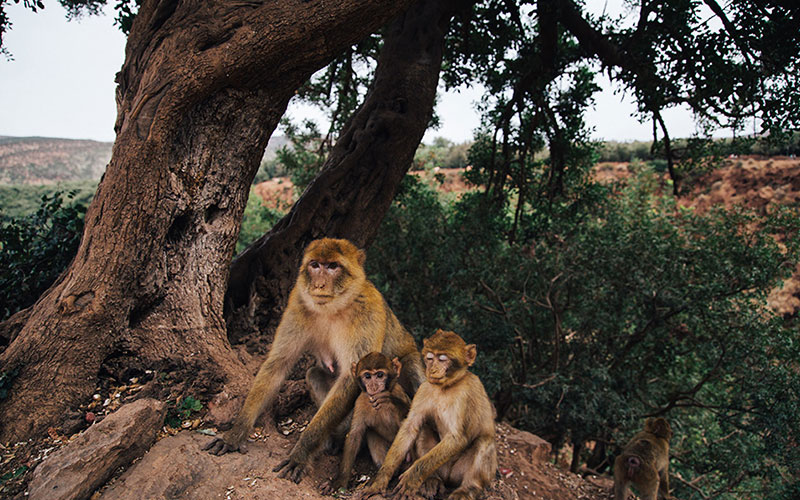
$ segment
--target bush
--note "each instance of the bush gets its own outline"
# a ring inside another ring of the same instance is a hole
[[[86,207],[81,204],[65,205],[63,194],[57,191],[54,195],[42,195],[40,207],[34,214],[23,217],[7,217],[0,212],[0,286],[0,320],[5,319],[14,313],[33,304],[44,291],[51,285],[67,266],[77,251],[83,229]],[[66,198],[70,201],[74,197],[74,193],[69,193]]]
[[[242,219],[241,227],[235,250],[237,254],[242,252],[252,243],[268,231],[283,217],[284,213],[278,210],[264,206],[260,197],[251,189]]]
[[[430,336],[436,328],[452,329],[479,347],[476,367],[501,416],[557,445],[593,446],[594,456],[578,456],[599,470],[610,467],[615,451],[640,427],[646,416],[666,416],[675,429],[673,470],[698,487],[701,493],[677,483],[674,488],[681,499],[717,492],[718,498],[790,498],[797,488],[800,451],[791,440],[800,433],[800,376],[795,368],[800,351],[795,335],[765,305],[765,297],[797,254],[797,215],[781,212],[762,218],[743,210],[716,210],[703,216],[678,208],[673,199],[657,195],[658,180],[647,168],[626,187],[584,185],[564,199],[530,199],[520,220],[522,237],[510,244],[508,238],[514,223],[514,203],[491,201],[482,192],[465,195],[460,201],[444,204],[430,188],[408,179],[384,222],[368,259],[368,271],[400,318],[418,338]],[[785,250],[777,246],[770,233],[788,234]]]

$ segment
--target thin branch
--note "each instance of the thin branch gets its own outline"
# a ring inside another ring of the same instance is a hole
[[[530,384],[516,383],[514,385],[527,389],[535,389],[544,385],[548,383],[556,378],[557,374],[553,374],[534,384]],[[562,397],[563,399],[563,394]]]

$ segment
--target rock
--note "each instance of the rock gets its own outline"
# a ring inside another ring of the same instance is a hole
[[[508,445],[515,450],[517,454],[520,454],[533,464],[546,462],[550,459],[551,447],[550,443],[539,437],[526,431],[519,430],[509,427],[510,430],[507,436]]]
[[[225,498],[238,499],[293,500],[297,499],[322,498],[317,491],[319,479],[308,475],[332,475],[336,465],[331,457],[323,457],[303,475],[303,480],[298,484],[279,478],[271,469],[288,455],[291,443],[287,440],[279,437],[273,437],[267,442],[249,442],[247,454],[231,453],[221,456],[212,455],[202,449],[213,437],[189,431],[183,431],[175,435],[161,440],[152,447],[150,451],[103,492],[99,500],[126,500],[183,498],[200,500]]]
[[[95,424],[64,447],[51,455],[34,470],[29,486],[28,495],[31,500],[50,500],[83,499],[88,498],[119,468],[125,466],[145,453],[154,441],[158,430],[162,424],[166,408],[163,403],[152,399],[142,399],[125,405],[99,423]]]

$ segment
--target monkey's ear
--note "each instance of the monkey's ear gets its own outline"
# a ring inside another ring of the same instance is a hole
[[[357,371],[357,365],[354,361],[351,366],[351,371],[352,375],[354,378],[358,378]]]
[[[477,354],[476,345],[474,344],[469,344],[464,347],[464,351],[465,359],[467,366],[472,366],[476,359]]]
[[[402,367],[402,362],[401,364],[400,360],[396,357],[392,359],[392,364],[394,368],[396,373],[399,375],[401,371]]]
[[[668,440],[672,437],[672,431],[670,426],[666,419],[662,418],[657,418],[647,424],[651,424],[653,433],[658,436]]]
[[[358,249],[357,252],[357,258],[358,264],[362,267],[363,267],[366,259],[366,254],[364,250],[362,249]]]

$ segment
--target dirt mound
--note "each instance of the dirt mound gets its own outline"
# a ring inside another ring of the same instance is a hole
[[[290,432],[287,438],[283,434],[290,431],[283,430],[257,435],[256,441],[250,444],[248,453],[244,455],[236,453],[218,457],[209,454],[201,449],[212,437],[187,431],[161,440],[135,465],[101,491],[100,499],[185,498],[202,499],[223,498],[228,500],[251,499],[330,499],[318,493],[320,485],[335,474],[339,458],[321,454],[307,469],[300,483],[296,484],[279,478],[271,471],[288,453],[300,432]],[[487,490],[484,499],[489,500],[540,499],[565,500],[597,500],[607,498],[612,484],[608,481],[589,480],[557,470],[552,464],[539,461],[536,450],[545,442],[502,423],[498,428],[498,446],[499,470],[498,477]],[[352,487],[368,481],[377,470],[363,457],[356,462]],[[346,498],[352,495],[348,492],[337,497]]]
[[[437,189],[441,193],[462,193],[475,188],[468,184],[464,178],[464,173],[465,169],[459,168],[441,168],[437,167],[429,171],[423,170],[409,172]]]
[[[32,137],[23,138],[11,137],[0,137],[0,183],[11,184],[46,184],[57,182],[99,179],[111,157],[112,143],[87,140],[78,140]]]
[[[730,158],[724,161],[723,166],[697,180],[688,195],[683,197],[682,204],[693,207],[704,212],[714,205],[721,205],[727,208],[738,205],[764,211],[772,204],[788,205],[797,203],[800,198],[800,160],[794,158],[778,157],[763,159],[752,157]]]
[[[721,205],[728,208],[738,205],[749,207],[763,213],[767,213],[778,205],[797,206],[800,199],[800,160],[796,158],[776,157],[766,159],[755,157],[727,158],[721,167],[695,181],[692,190],[680,200],[682,205],[693,207],[701,213],[716,205]],[[798,315],[800,308],[800,262],[796,267],[791,277],[784,281],[783,286],[772,291],[768,298],[769,307],[787,319]],[[779,240],[783,235],[775,235]]]
[[[254,192],[260,197],[264,206],[275,209],[282,210],[287,210],[296,200],[294,185],[288,177],[276,177],[257,184],[253,187]]]
[[[259,196],[264,206],[280,210],[288,210],[298,197],[294,185],[289,177],[276,177],[256,184],[253,188],[255,194]],[[463,178],[464,169],[456,168],[435,168],[430,171],[414,171],[410,173],[433,186],[439,191],[445,193],[463,193],[471,188]]]

